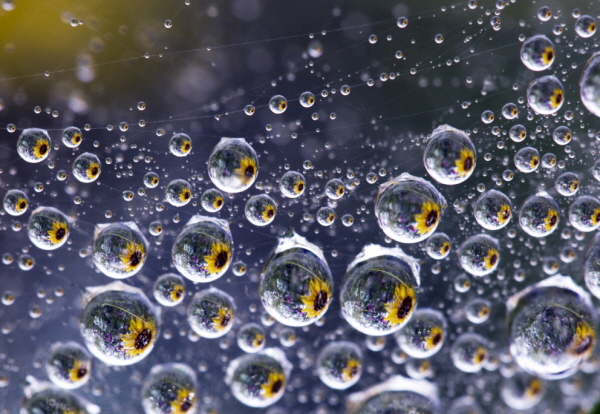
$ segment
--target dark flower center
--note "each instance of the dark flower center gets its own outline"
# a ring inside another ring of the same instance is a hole
[[[63,228],[59,228],[56,232],[55,236],[56,240],[61,240],[66,234],[66,230]]]
[[[563,98],[562,93],[559,92],[556,97],[556,101],[557,105],[561,105],[559,104],[561,103]]]
[[[498,257],[498,255],[494,253],[490,258],[489,262],[491,266],[493,266],[497,263]]]
[[[354,366],[350,369],[349,374],[350,378],[352,378],[358,374],[358,366]]]
[[[433,210],[429,212],[426,218],[425,223],[426,227],[430,227],[434,225],[437,222],[438,218],[438,212],[434,210]]]
[[[502,216],[504,220],[507,220],[510,216],[510,212],[509,210],[505,210],[504,212],[503,210]]]
[[[183,293],[181,289],[176,289],[174,293],[177,299],[179,299],[182,295]]]
[[[399,307],[398,306],[397,316],[398,318],[403,319],[406,317],[412,308],[412,299],[409,295],[402,300],[402,301]]]
[[[185,144],[184,149],[187,151],[189,151],[190,148],[190,144]]]
[[[283,385],[283,381],[279,379],[273,383],[272,389],[271,387],[271,392],[274,394],[278,393],[281,389]]]
[[[81,140],[81,137],[78,135],[77,134],[74,138],[74,142],[77,143]]]
[[[27,205],[28,204],[24,201],[20,203],[19,206],[20,209],[25,209]]]
[[[220,323],[220,324],[222,327],[226,327],[229,323],[231,321],[231,317],[229,313],[226,313],[223,317]]]
[[[151,341],[152,339],[152,331],[149,329],[143,329],[138,335],[135,340],[135,349],[140,350],[142,350],[146,348]]]
[[[215,267],[219,269],[223,267],[224,267],[227,262],[228,258],[228,254],[226,251],[222,251],[217,254],[215,261]]]
[[[219,198],[216,202],[217,207],[220,207],[223,203],[224,202],[220,199]]]
[[[246,178],[251,178],[254,176],[255,170],[254,166],[251,165],[245,168],[244,174]]]
[[[183,412],[187,412],[192,406],[192,404],[189,400],[185,399],[181,404],[180,406],[180,410]]]
[[[141,262],[142,258],[142,252],[138,250],[136,250],[131,254],[129,262],[130,266],[134,267],[138,265]]]
[[[442,335],[440,333],[436,333],[432,339],[432,344],[435,346],[439,344],[442,338]]]
[[[94,176],[98,174],[98,167],[93,167],[91,171],[92,172],[92,176]]]
[[[553,215],[550,220],[550,222],[551,226],[552,226],[556,225],[558,218],[556,215]]]
[[[47,144],[43,144],[42,145],[41,144],[39,148],[39,152],[42,156],[43,155],[47,152],[48,148]]]
[[[473,158],[469,156],[464,160],[464,165],[463,167],[465,171],[469,171],[472,169],[473,165]]]
[[[299,185],[298,183],[298,190],[299,192],[303,190],[304,188],[304,184],[300,183]]]
[[[547,60],[550,61],[553,59],[554,55],[553,51],[551,50],[550,49],[547,53]]]
[[[274,210],[270,209],[267,211],[267,215],[270,219],[271,218],[274,216]]]
[[[189,199],[190,198],[190,194],[187,190],[186,192],[184,192],[183,196],[185,200]]]
[[[76,374],[77,378],[81,379],[82,378],[87,374],[87,368],[79,368]]]
[[[315,298],[314,303],[314,309],[317,313],[318,312],[325,308],[326,305],[328,301],[328,293],[323,290],[322,290],[320,291],[319,291]]]

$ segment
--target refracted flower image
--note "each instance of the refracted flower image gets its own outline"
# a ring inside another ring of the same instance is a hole
[[[600,277],[600,60],[597,4],[588,0],[335,1],[199,0],[145,1],[1,0],[0,5],[0,381],[0,414],[82,414],[86,413],[203,414],[393,414],[600,414],[600,350],[598,346]]]

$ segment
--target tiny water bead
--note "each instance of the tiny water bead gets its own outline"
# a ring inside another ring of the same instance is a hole
[[[434,186],[427,181],[405,173],[380,186],[375,203],[375,213],[379,226],[388,237],[402,243],[415,243],[426,239],[436,230],[446,206],[446,201]]]
[[[487,110],[483,112],[481,116],[481,121],[485,124],[489,124],[493,122],[495,118],[495,116],[493,112],[489,110]]]
[[[83,311],[81,317],[80,329],[82,337],[92,355],[109,365],[128,365],[133,364],[145,358],[152,350],[159,332],[159,319],[157,311],[142,291],[119,282],[114,282],[106,286],[90,288],[84,298]]]
[[[121,222],[109,224],[100,224],[96,226],[94,241],[92,247],[92,254],[95,266],[107,276],[117,279],[123,279],[134,275],[140,271],[144,264],[147,258],[148,246],[147,241],[137,226],[134,222]]]
[[[527,131],[526,129],[523,125],[517,124],[511,127],[509,131],[509,136],[512,141],[516,142],[520,142],[524,140],[527,136]]]
[[[333,280],[330,270],[321,250],[317,247],[299,235],[292,233],[279,239],[279,244],[269,259],[262,272],[259,288],[259,294],[264,307],[269,314],[279,322],[288,326],[305,326],[313,323],[322,317],[330,306],[333,290]]]
[[[418,287],[420,283],[419,266],[415,258],[405,255],[399,248],[387,248],[376,245],[367,245],[348,267],[341,290],[340,299],[343,316],[352,327],[365,334],[379,336],[394,333],[408,323],[417,306]]]
[[[559,126],[553,131],[553,135],[552,136],[555,143],[559,145],[564,145],[568,144],[571,140],[572,138],[572,134],[571,129],[565,126]]]
[[[256,109],[255,108],[253,105],[246,105],[244,109],[244,113],[249,116],[252,116],[255,112]]]
[[[308,92],[303,92],[300,96],[299,101],[302,107],[307,108],[309,108],[313,106],[316,101],[313,93],[306,91]]]
[[[174,265],[182,275],[195,283],[201,283],[211,282],[222,276],[230,266],[233,252],[233,240],[227,222],[203,216],[194,216],[180,231],[173,242],[172,257]]]
[[[428,358],[437,353],[442,347],[446,338],[447,324],[444,316],[441,312],[426,308],[421,309],[417,309],[408,324],[398,331],[396,335],[396,339],[400,347],[405,353],[414,358]]]
[[[172,154],[178,157],[185,157],[191,152],[192,148],[192,140],[187,134],[183,133],[177,133],[172,136],[169,141],[169,149]]]
[[[542,115],[548,115],[557,112],[563,105],[565,98],[564,88],[561,82],[554,76],[545,76],[536,79],[529,84],[527,91],[527,100],[530,107],[536,112]]]
[[[524,147],[517,151],[514,156],[514,163],[516,168],[520,171],[524,173],[530,173],[536,170],[540,164],[540,156],[538,150],[534,148],[530,147]]]
[[[283,397],[291,370],[291,365],[285,358],[282,352],[276,349],[267,349],[259,353],[242,356],[232,361],[228,366],[225,381],[231,387],[231,391],[234,397],[246,406],[260,408],[266,407],[275,403]]]
[[[266,343],[266,334],[264,328],[254,322],[246,324],[238,330],[237,339],[237,343],[241,350],[247,353],[255,353],[261,351],[264,347]]]
[[[62,388],[68,389],[72,389],[80,387],[86,384],[91,377],[92,359],[88,352],[80,345],[72,341],[67,342],[58,342],[53,344],[49,349],[45,367],[49,379],[56,385]]]
[[[476,152],[474,144],[471,140],[464,132],[447,125],[442,125],[434,130],[428,142],[424,152],[423,160],[426,169],[433,179],[442,184],[449,185],[455,185],[463,182],[468,179],[475,169],[476,163]]]
[[[337,200],[343,197],[346,191],[345,185],[342,180],[338,179],[331,179],[326,183],[325,188],[325,193],[327,197],[333,200]]]
[[[473,209],[473,212],[477,223],[485,229],[490,230],[497,230],[507,226],[512,216],[512,206],[509,198],[502,192],[495,190],[488,190],[481,195],[477,200]]]
[[[457,253],[461,267],[470,274],[479,277],[486,275],[493,272],[497,268],[500,261],[500,249],[497,239],[484,234],[478,234],[470,237],[461,245]]]
[[[269,104],[269,108],[273,113],[278,114],[285,112],[288,106],[288,102],[287,102],[286,98],[281,95],[275,95],[270,99]]]
[[[153,172],[149,172],[144,175],[143,180],[144,185],[148,188],[156,188],[158,185],[160,180],[158,174],[157,174]]]
[[[555,188],[558,192],[560,194],[567,197],[575,195],[578,191],[580,187],[580,183],[578,175],[574,173],[570,172],[566,172],[557,177],[555,184]]]
[[[543,168],[550,169],[557,165],[557,160],[556,155],[555,155],[551,153],[547,153],[543,155],[541,160],[541,164]]]
[[[536,237],[544,237],[550,234],[556,229],[559,222],[559,207],[555,200],[546,193],[542,192],[527,198],[523,204],[519,212],[519,224],[524,231],[531,236]]]
[[[480,298],[475,298],[467,303],[465,310],[466,318],[472,323],[477,324],[481,324],[485,322],[489,319],[491,311],[491,306],[490,302],[486,299]]]
[[[266,226],[274,221],[277,211],[277,206],[274,200],[269,196],[265,194],[259,194],[261,195],[256,195],[249,198],[245,206],[245,216],[250,223],[257,226]]]
[[[73,175],[77,180],[83,183],[89,183],[93,182],[100,176],[101,170],[101,163],[99,159],[95,154],[86,152],[78,156],[73,163],[72,169]]]
[[[533,71],[542,71],[549,68],[554,61],[556,55],[554,45],[545,35],[536,35],[527,39],[522,45],[520,54],[521,60],[527,68]]]
[[[335,211],[332,209],[328,207],[321,207],[317,212],[316,218],[318,223],[323,226],[330,226],[334,223],[336,216]]]
[[[287,171],[281,178],[279,187],[281,192],[285,197],[292,198],[296,198],[302,195],[306,188],[306,180],[304,176],[299,172],[295,171]]]
[[[154,296],[158,303],[164,306],[171,307],[179,304],[185,299],[186,290],[184,281],[182,277],[173,273],[168,273],[160,276],[153,285],[153,292]]]
[[[537,405],[542,399],[545,393],[545,387],[543,382],[536,377],[523,372],[518,372],[512,376],[504,379],[500,390],[500,394],[504,402],[510,407],[517,410],[527,410]]]
[[[446,258],[449,254],[451,250],[452,244],[451,240],[447,234],[443,233],[434,233],[426,242],[426,251],[429,256],[434,259],[439,260]]]
[[[161,235],[163,231],[163,227],[160,221],[155,221],[149,224],[149,233],[153,236],[157,236]]]
[[[188,307],[187,316],[190,327],[199,335],[206,338],[217,338],[227,334],[232,329],[235,319],[236,311],[233,298],[226,293],[216,288],[209,288],[196,293]]]
[[[589,358],[595,347],[596,312],[587,293],[573,282],[571,278],[562,276],[554,276],[527,288],[507,300],[507,308],[509,331],[510,352],[517,363],[524,371],[544,379],[555,379],[564,378],[574,374],[585,360]]]
[[[75,148],[79,146],[83,140],[82,132],[79,128],[72,126],[64,129],[62,134],[61,139],[64,145],[69,148]]]
[[[37,247],[44,250],[54,250],[64,245],[68,240],[70,233],[70,226],[67,216],[58,209],[51,207],[37,207],[31,214],[27,227],[27,231],[30,241]]]
[[[141,403],[146,414],[195,414],[198,403],[197,380],[194,372],[188,365],[177,363],[167,363],[153,366],[142,385],[141,396]]]
[[[46,130],[37,128],[30,128],[23,130],[17,141],[17,151],[23,160],[32,163],[38,163],[44,161],[49,155],[52,148],[51,145],[51,139]]]
[[[215,147],[210,155],[208,163],[208,171],[210,178],[213,183],[219,190],[230,193],[237,193],[247,190],[254,182],[258,173],[258,160],[255,150],[242,138],[223,138]]]
[[[361,376],[363,368],[362,359],[362,351],[355,343],[346,341],[338,341],[330,343],[323,348],[320,353],[316,363],[319,377],[324,384],[333,389],[343,390],[348,388],[357,383]]]
[[[451,349],[451,357],[455,367],[464,372],[470,373],[479,372],[488,360],[489,356],[489,343],[484,337],[478,334],[470,333],[466,333],[459,336],[454,342]]]
[[[517,118],[519,114],[518,106],[516,104],[512,103],[508,103],[503,106],[502,110],[502,114],[505,119],[511,120]]]
[[[583,38],[588,38],[594,35],[596,31],[596,24],[595,20],[592,16],[586,15],[581,15],[577,20],[575,24],[575,31],[577,35]]]
[[[191,184],[185,180],[181,179],[176,179],[169,182],[165,189],[165,200],[170,204],[175,207],[181,207],[186,205],[192,200],[193,194],[193,190]]]
[[[545,22],[549,20],[552,16],[552,10],[547,6],[543,6],[538,9],[537,16],[540,21]]]
[[[571,204],[568,212],[570,224],[576,229],[583,232],[590,232],[600,228],[600,200],[592,196],[579,196]]]
[[[29,201],[28,197],[24,192],[20,190],[13,189],[6,192],[3,201],[3,208],[9,215],[14,216],[19,216],[24,214],[27,210],[29,206]]]
[[[205,211],[213,213],[219,211],[223,206],[225,204],[224,199],[222,192],[216,189],[208,189],[202,194],[201,199],[201,204]]]

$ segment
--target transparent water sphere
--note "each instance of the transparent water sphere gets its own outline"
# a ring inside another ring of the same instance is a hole
[[[180,274],[195,283],[205,283],[214,281],[223,275],[230,266],[233,252],[233,242],[229,227],[226,221],[198,215],[193,217],[178,233],[172,246],[172,256],[173,262]]]
[[[230,193],[238,193],[246,190],[253,184],[258,174],[258,158],[253,148],[242,138],[223,138],[215,147],[210,155],[208,163],[208,171],[210,179],[219,190]]]
[[[80,327],[81,336],[92,355],[109,365],[130,365],[138,362],[147,357],[154,347],[159,331],[159,313],[141,290],[124,284],[120,282],[114,282],[109,285],[87,289],[87,293],[84,297],[83,310],[81,314]]]
[[[364,247],[362,251],[348,267],[340,293],[340,303],[343,316],[349,324],[360,332],[368,335],[377,336],[392,334],[400,329],[409,322],[417,306],[418,294],[418,287],[420,283],[419,266],[415,258],[405,255],[399,248],[387,248],[376,245],[369,245]]]
[[[436,230],[446,206],[446,201],[434,186],[427,181],[405,173],[381,185],[375,203],[375,213],[379,226],[388,237],[402,243],[416,243],[426,239]]]
[[[474,145],[470,138],[463,132],[448,125],[443,125],[434,130],[427,144],[423,158],[425,167],[427,171],[433,179],[442,184],[449,185],[455,185],[463,182],[469,178],[475,169],[476,163],[476,150]]]
[[[330,305],[333,291],[333,280],[330,270],[321,250],[317,247],[302,237],[294,233],[289,233],[280,239],[277,247],[266,264],[262,273],[259,288],[259,294],[265,310],[280,323],[289,326],[304,326],[314,323],[326,313]]]
[[[553,276],[527,288],[508,299],[507,304],[509,331],[510,352],[517,363],[524,371],[544,379],[555,379],[564,378],[574,374],[582,363],[592,354],[595,344],[596,312],[590,301],[589,294],[575,284],[570,277]]]

